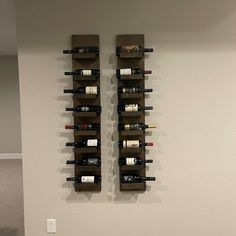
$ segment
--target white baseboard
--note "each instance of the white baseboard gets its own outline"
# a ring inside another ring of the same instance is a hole
[[[3,159],[22,159],[22,154],[20,153],[0,153],[0,160]]]

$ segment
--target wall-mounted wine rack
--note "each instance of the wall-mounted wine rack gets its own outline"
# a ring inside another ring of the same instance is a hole
[[[74,125],[79,128],[74,130],[74,143],[81,143],[82,139],[86,146],[80,146],[78,145],[74,147],[74,161],[67,161],[67,165],[74,162],[81,162],[83,159],[88,161],[81,165],[74,164],[74,173],[75,177],[66,179],[69,181],[75,181],[75,191],[101,191],[101,157],[100,142],[101,138],[100,129],[100,125],[101,121],[100,114],[95,106],[100,107],[100,68],[99,45],[99,35],[72,35],[72,50],[64,50],[64,53],[68,54],[68,53],[72,54],[72,58],[73,72],[65,72],[65,75],[73,75],[73,91],[80,89],[79,93],[73,92],[73,104],[74,108],[79,108],[81,109],[73,112],[74,120]],[[73,109],[67,109],[67,111],[73,111]],[[72,144],[67,143],[67,147]]]
[[[119,126],[126,125],[124,129],[119,130],[119,162],[120,166],[119,170],[120,176],[120,191],[146,191],[146,180],[155,180],[155,177],[146,177],[146,167],[145,163],[152,162],[152,160],[146,160],[145,145],[145,128],[141,129],[131,129],[129,125],[140,124],[145,124],[145,110],[141,109],[145,107],[145,95],[143,91],[145,91],[145,74],[150,74],[152,71],[144,71],[144,52],[153,51],[144,48],[144,35],[140,34],[141,35],[117,35],[116,47],[117,63],[117,69],[116,73],[118,84],[118,107],[117,107],[119,119]],[[135,87],[138,88],[142,91],[137,93],[132,91],[126,92],[121,89],[127,88],[128,90]],[[139,165],[134,164],[135,159],[144,164]],[[141,181],[137,179],[133,179],[134,176],[143,178]],[[133,104],[139,104],[140,110],[137,105]],[[141,146],[137,145],[137,141]],[[148,108],[152,110],[152,107]],[[122,166],[122,161],[124,162]]]

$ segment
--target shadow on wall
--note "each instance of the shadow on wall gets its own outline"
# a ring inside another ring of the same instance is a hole
[[[17,236],[18,234],[18,230],[14,228],[10,228],[6,227],[7,228],[0,228],[0,235],[3,236]]]

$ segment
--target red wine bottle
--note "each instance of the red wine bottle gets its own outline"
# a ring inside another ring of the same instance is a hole
[[[122,69],[117,69],[116,72],[116,77],[119,78],[121,77],[119,76],[126,75],[131,75],[140,74],[144,75],[146,74],[150,74],[153,72],[150,70],[142,70],[138,68],[124,68]]]
[[[117,111],[118,113],[125,112],[135,112],[140,111],[153,110],[153,107],[151,106],[145,106],[143,107],[138,104],[128,104],[124,105],[118,105],[117,107]]]
[[[144,143],[140,140],[122,140],[120,141],[119,142],[119,147],[122,148],[138,148],[146,146],[153,146],[153,142],[146,142]]]
[[[121,165],[145,165],[147,163],[153,163],[153,160],[149,159],[145,160],[139,159],[141,158],[130,157],[127,157],[123,158],[119,158],[118,162],[120,166]]]
[[[65,75],[80,76],[90,76],[92,75],[96,77],[97,78],[101,77],[100,76],[100,70],[98,69],[77,69],[77,70],[70,72],[64,72]]]
[[[149,52],[153,52],[153,48],[143,48],[142,46],[138,45],[126,45],[124,46],[116,47],[116,55],[119,56],[120,56],[121,53],[133,54],[134,53],[141,53],[143,54]]]
[[[148,128],[156,128],[156,125],[153,124],[147,125],[143,123],[138,123],[128,124],[124,124],[120,123],[119,125],[118,123],[118,129],[119,131],[124,130],[144,130]]]
[[[101,148],[100,147],[101,144],[99,139],[86,139],[84,138],[82,139],[78,142],[68,142],[67,141],[66,146],[74,146],[76,148],[93,147]]]
[[[153,92],[153,89],[142,89],[139,87],[119,87],[118,90],[118,94],[131,94],[142,93]]]
[[[100,166],[101,164],[101,159],[98,157],[90,157],[86,158],[82,158],[81,160],[69,160],[65,163],[70,164],[75,164],[77,166]]]
[[[122,175],[121,178],[121,182],[124,183],[141,183],[147,181],[154,181],[157,179],[154,177],[149,177],[134,175]]]
[[[100,124],[98,123],[78,123],[75,125],[65,125],[65,129],[73,129],[77,131],[84,130],[98,130],[96,131],[100,130]]]
[[[73,181],[77,183],[97,183],[101,182],[101,176],[94,176],[82,175],[84,176],[68,177],[65,179],[68,181]]]
[[[96,112],[98,114],[102,113],[101,112],[101,106],[95,106],[87,105],[89,106],[83,105],[79,105],[81,106],[77,106],[74,108],[66,108],[66,111],[81,112]]]
[[[96,53],[98,56],[99,52],[99,48],[97,47],[75,47],[75,48],[67,50],[63,50],[63,54],[77,54],[92,53]]]
[[[95,86],[84,86],[86,87],[81,87],[74,89],[64,89],[64,93],[68,93],[81,94],[91,94],[98,95],[100,91],[99,92],[99,87]]]

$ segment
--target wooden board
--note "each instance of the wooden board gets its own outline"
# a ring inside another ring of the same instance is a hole
[[[131,58],[121,54],[121,57],[117,56],[117,69],[138,67],[143,70],[145,69],[144,60],[144,56],[135,55]],[[144,48],[144,34],[138,34],[136,35],[117,35],[116,46],[135,45],[139,45]],[[118,83],[118,87],[133,86],[138,86],[142,89],[146,88],[145,87],[145,81],[144,76],[138,75],[134,75],[132,76],[124,76],[123,75],[121,79],[117,79]],[[119,123],[145,123],[145,113],[141,112],[137,112],[132,114],[126,114],[126,112],[122,112],[119,116]],[[129,96],[122,95],[124,96],[118,96],[118,104],[121,105],[138,103],[142,106],[145,106],[145,96],[137,96],[133,95]],[[145,149],[132,149],[134,150],[130,149],[120,149],[119,153],[119,157],[138,157],[143,160],[145,160]],[[142,166],[130,168],[124,166],[120,166],[119,171],[120,177],[125,174],[136,174],[142,176],[146,176],[146,167]],[[120,191],[146,191],[146,183],[134,183],[136,184],[122,183],[120,180]],[[122,131],[124,132],[119,132],[119,140],[127,139],[129,140],[134,139],[138,139],[145,143],[145,133],[143,132],[128,132]]]
[[[72,59],[73,63],[73,72],[77,69],[100,69],[100,60],[99,55],[97,56],[91,53],[87,55],[74,55]],[[99,47],[99,35],[72,35],[72,48],[79,47]],[[100,95],[96,96],[90,95],[81,96],[75,95],[73,97],[73,101],[74,107],[81,105],[95,105],[100,106]],[[90,123],[101,123],[101,119],[100,116],[93,112],[83,113],[78,114],[74,113],[74,124],[83,122]],[[75,160],[79,160],[86,157],[101,157],[101,151],[99,148],[98,150],[94,149],[90,150],[85,148],[81,149],[74,149],[74,154]],[[75,166],[75,176],[86,175],[97,175],[101,176],[101,167],[87,167]],[[74,77],[73,84],[73,88],[75,89],[82,86],[98,86],[100,89],[100,79],[94,79],[94,77],[90,77],[87,81],[86,78],[78,80]],[[101,139],[100,132],[86,131],[79,132],[74,132],[74,142],[78,141],[82,138],[94,138]],[[101,191],[101,183],[95,184],[85,184],[75,183],[75,191]]]

